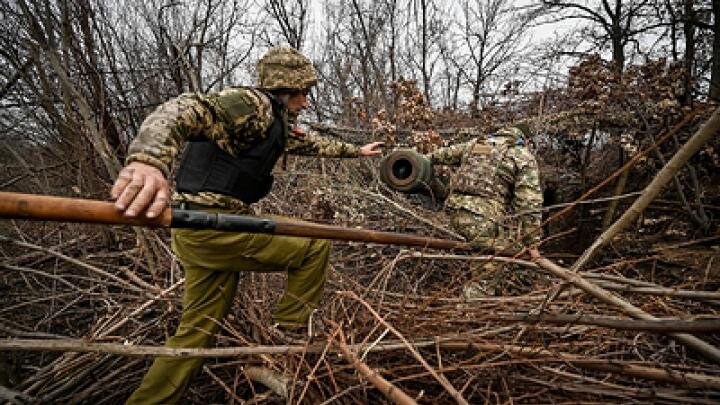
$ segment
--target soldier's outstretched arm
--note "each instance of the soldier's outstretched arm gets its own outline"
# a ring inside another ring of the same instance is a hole
[[[465,155],[468,153],[476,141],[472,139],[471,141],[440,148],[437,149],[431,152],[426,155],[430,160],[434,164],[448,165],[457,166],[461,164]]]
[[[379,148],[383,146],[385,142],[373,142],[360,146],[323,136],[312,131],[307,132],[296,126],[290,131],[288,139],[287,152],[295,155],[316,156],[336,158],[352,158],[377,155],[383,152]]]

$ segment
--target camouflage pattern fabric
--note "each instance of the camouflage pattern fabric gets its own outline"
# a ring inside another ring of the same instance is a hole
[[[184,94],[163,104],[147,117],[141,126],[138,135],[130,146],[126,164],[135,161],[139,161],[155,166],[168,176],[174,161],[187,140],[210,140],[216,142],[219,147],[232,155],[248,148],[254,142],[265,137],[268,129],[273,121],[272,105],[267,95],[258,89],[239,87],[233,87],[214,94]],[[314,133],[301,134],[289,130],[286,151],[295,154],[342,158],[347,157],[358,157],[359,151],[358,146],[326,138]],[[240,200],[216,193],[202,192],[197,195],[174,193],[173,200],[177,202],[187,201],[210,206],[224,207],[251,213],[250,208]],[[295,117],[290,117],[285,109],[283,113],[289,126],[295,122]]]
[[[324,137],[316,133],[311,132],[301,135],[291,131],[286,148],[287,152],[296,155],[328,157],[332,157],[351,158],[359,156],[359,147],[355,145]]]
[[[482,215],[478,215],[472,212],[462,209],[453,209],[451,217],[451,226],[467,240],[474,247],[478,249],[483,249],[491,247],[503,248],[502,243],[500,228],[499,224],[492,219],[498,216]],[[474,201],[469,202],[474,204]]]
[[[462,167],[452,180],[449,188],[453,191],[446,201],[446,207],[454,212],[453,223],[457,230],[471,242],[481,246],[506,246],[515,241],[527,245],[539,241],[541,235],[535,230],[541,223],[542,194],[539,179],[537,162],[522,141],[524,134],[518,128],[503,128],[490,136],[476,138],[468,142],[438,149],[428,154],[433,164],[454,165]]]
[[[309,89],[317,83],[317,76],[314,68],[309,60],[295,49],[288,47],[275,47],[268,51],[258,63],[258,87],[269,90],[274,89],[293,89],[300,90]]]

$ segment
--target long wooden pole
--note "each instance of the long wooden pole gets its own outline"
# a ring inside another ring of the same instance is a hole
[[[144,217],[130,218],[123,216],[111,202],[5,192],[0,192],[0,218],[13,218],[34,220],[126,225],[160,228],[190,228],[263,233],[324,239],[352,241],[442,249],[471,250],[470,245],[465,242],[398,233],[334,226],[298,220],[289,220],[217,213],[193,210],[165,209],[160,216],[150,219]]]

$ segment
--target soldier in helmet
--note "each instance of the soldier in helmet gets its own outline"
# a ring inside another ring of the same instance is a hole
[[[515,249],[532,246],[540,240],[541,208],[543,199],[536,159],[526,147],[531,134],[526,124],[501,129],[486,136],[478,136],[468,142],[438,149],[426,155],[433,164],[462,166],[449,186],[452,192],[445,201],[445,207],[450,212],[452,227],[478,248]],[[491,293],[492,288],[487,288],[478,283],[469,283],[463,291],[467,298]],[[489,264],[486,269],[494,273],[495,282],[503,277]],[[530,254],[534,257],[540,254],[533,248]]]
[[[268,194],[273,181],[272,169],[283,152],[331,157],[355,157],[379,154],[382,143],[376,142],[360,147],[301,131],[294,126],[298,114],[308,106],[307,93],[317,82],[315,70],[308,59],[292,48],[276,47],[267,52],[258,63],[259,87],[232,87],[215,94],[184,94],[163,104],[147,117],[130,147],[126,165],[120,173],[111,191],[117,208],[130,218],[140,215],[157,216],[169,202],[185,208],[237,214],[253,214],[250,206]],[[185,270],[185,287],[181,320],[175,334],[165,344],[169,347],[208,347],[234,299],[240,271],[287,271],[286,290],[272,315],[278,327],[288,329],[303,327],[321,298],[326,278],[330,245],[328,241],[293,237],[200,230],[172,229],[172,248]],[[194,376],[202,368],[202,358],[157,358],[127,403],[170,403],[178,401]],[[167,178],[173,161],[185,142],[186,147],[182,156],[176,178],[176,189],[171,199]]]

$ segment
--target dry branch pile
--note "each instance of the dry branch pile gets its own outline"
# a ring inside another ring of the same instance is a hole
[[[707,109],[697,108],[694,116],[666,99],[673,98],[674,76],[659,65],[626,75],[626,83],[590,88],[578,76],[577,87],[595,94],[563,95],[571,106],[574,98],[595,100],[573,103],[583,111],[560,108],[538,117],[524,116],[546,126],[547,138],[538,142],[546,189],[563,195],[548,212],[542,251],[547,259],[532,262],[519,258],[476,256],[354,243],[334,243],[331,272],[323,302],[311,319],[312,339],[298,340],[272,329],[270,313],[283,288],[283,274],[245,273],[231,315],[222,320],[215,349],[166,349],[161,344],[175,331],[181,306],[183,273],[170,250],[166,231],[142,234],[129,228],[0,221],[0,336],[9,338],[0,340],[0,399],[18,402],[120,404],[137,385],[154,355],[203,356],[209,359],[184,398],[189,403],[560,403],[565,402],[716,403],[720,398],[720,367],[717,360],[720,271],[717,137],[704,147],[695,163],[704,170],[687,170],[687,189],[677,180],[620,233],[610,237],[577,274],[566,271],[600,233],[602,218],[610,203],[618,200],[621,213],[640,192],[611,196],[607,184],[624,170],[634,170],[627,189],[642,190],[664,163],[652,151],[669,156],[708,118]],[[343,161],[289,157],[279,170],[273,192],[259,207],[260,213],[277,213],[326,223],[447,238],[457,238],[435,203],[422,196],[395,194],[377,180],[377,160]],[[80,190],[73,179],[57,178],[57,166],[28,163],[42,152],[15,148],[20,166],[0,166],[0,185],[12,190],[97,197],[103,181],[100,175]],[[427,149],[465,134],[442,130],[441,122],[456,122],[441,114],[433,116],[406,82],[395,88],[414,103],[403,104],[392,128],[385,125],[391,117],[380,115],[374,135],[389,136],[407,126],[410,142]],[[514,120],[517,110],[487,107],[473,122],[482,127]],[[608,157],[614,144],[638,158],[624,165]],[[463,299],[463,286],[471,282],[484,285],[485,297]],[[575,73],[594,76],[608,68],[593,58]],[[635,84],[665,90],[645,93],[626,89]],[[627,146],[621,135],[630,133],[636,149]],[[538,111],[536,104],[549,101],[530,100],[528,110]],[[367,139],[367,133],[359,130],[351,135]],[[86,161],[64,163],[84,168]],[[635,104],[611,104],[619,98]]]
[[[175,355],[207,355],[208,362],[186,396],[188,403],[283,403],[286,396],[291,403],[444,403],[606,401],[713,403],[720,397],[720,367],[666,335],[691,330],[708,343],[720,346],[717,321],[720,279],[716,237],[673,240],[668,230],[684,225],[684,218],[656,216],[652,208],[635,230],[622,235],[581,276],[661,319],[654,322],[629,320],[615,307],[561,281],[531,262],[510,259],[512,267],[485,266],[490,258],[406,250],[395,247],[335,243],[331,273],[324,301],[313,317],[314,339],[300,343],[270,329],[270,311],[282,288],[282,274],[245,274],[232,315],[223,321],[217,347],[201,353],[186,352]],[[177,325],[182,289],[182,271],[170,255],[165,236],[161,231],[154,240],[161,259],[153,275],[135,243],[135,234],[129,229],[4,221],[2,234],[0,334],[17,339],[15,347],[3,346],[0,386],[8,387],[0,395],[48,403],[120,403],[139,382],[151,358]],[[449,237],[442,213],[424,209],[417,196],[393,195],[379,183],[372,162],[343,162],[290,157],[272,195],[263,203],[262,212],[275,212],[337,224]],[[549,243],[544,252],[556,262],[573,263],[576,251],[564,248],[575,235],[568,232]],[[473,279],[495,282],[496,295],[470,300],[461,299],[462,286]]]

